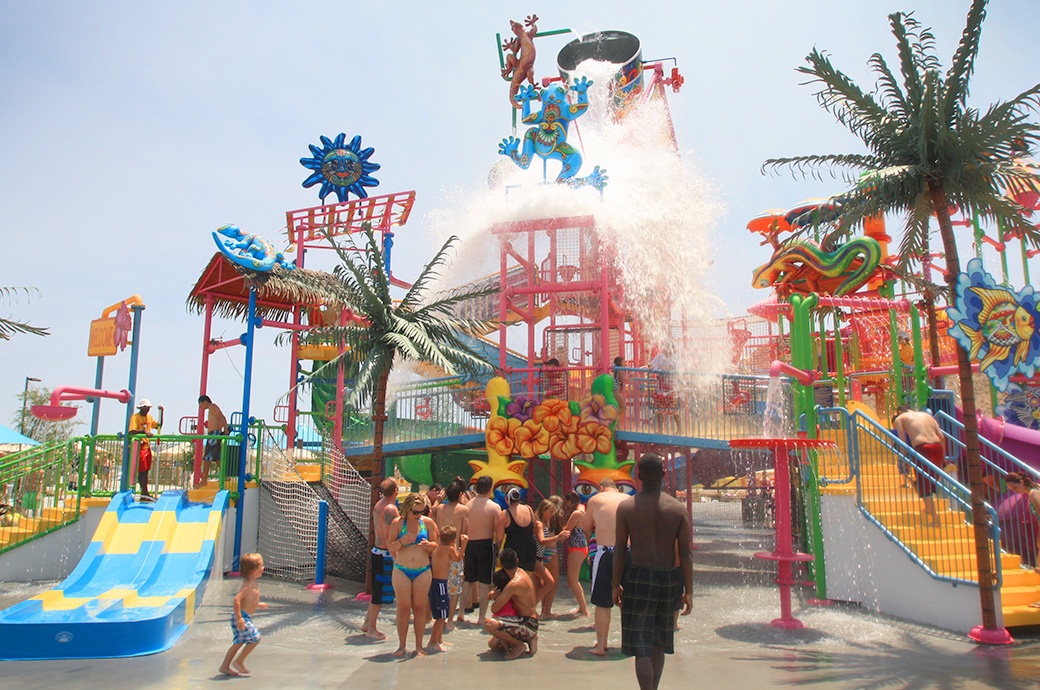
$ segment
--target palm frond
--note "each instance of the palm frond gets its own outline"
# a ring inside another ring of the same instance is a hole
[[[831,177],[837,179],[839,171],[858,171],[876,169],[883,166],[878,165],[879,161],[873,156],[854,154],[823,154],[771,159],[766,160],[763,164],[761,170],[765,174],[778,174],[782,168],[789,168],[793,177],[811,177],[818,180],[822,179],[820,170],[829,170]],[[844,173],[842,178],[850,184],[854,183],[856,178]]]
[[[922,257],[929,251],[930,222],[932,215],[932,209],[930,197],[926,192],[921,192],[916,196],[914,204],[907,209],[903,235],[899,247],[899,260],[896,267],[901,271],[908,272],[911,266],[920,263]]]
[[[941,112],[950,116],[957,105],[965,106],[969,92],[969,82],[974,70],[974,64],[979,48],[982,25],[986,15],[987,0],[973,0],[967,16],[965,28],[944,80],[945,88],[941,105]]]
[[[460,239],[453,235],[444,243],[434,256],[423,268],[419,275],[401,301],[400,308],[404,310],[413,311],[419,304],[420,299],[425,293],[430,283],[441,276],[440,270],[449,263],[449,252]]]
[[[51,334],[48,329],[33,326],[26,322],[17,321],[3,318],[0,318],[0,340],[9,340],[14,334],[29,334],[41,336],[47,336]]]
[[[893,34],[896,38],[897,50],[899,57],[900,71],[903,81],[909,113],[912,117],[919,110],[924,90],[924,86],[921,81],[920,64],[917,57],[919,51],[915,45],[917,37],[916,32],[919,25],[913,18],[911,13],[898,12],[888,15]]]
[[[880,53],[875,53],[867,62],[878,76],[876,83],[878,91],[882,98],[880,106],[884,108],[891,119],[900,120],[905,119],[908,113],[907,101],[894,75],[891,71],[883,57]]]
[[[866,140],[873,138],[873,132],[883,125],[889,114],[869,95],[863,92],[847,75],[836,69],[827,57],[815,48],[806,58],[809,67],[800,67],[796,70],[814,78],[807,84],[819,84],[820,88],[815,95],[818,103],[854,134]]]
[[[4,318],[0,317],[0,340],[9,340],[14,334],[28,334],[42,336],[47,336],[51,333],[47,328],[33,326],[27,322]],[[12,300],[17,302],[18,295],[23,294],[31,301],[32,296],[40,294],[38,288],[24,287],[0,287],[0,301],[8,302]]]

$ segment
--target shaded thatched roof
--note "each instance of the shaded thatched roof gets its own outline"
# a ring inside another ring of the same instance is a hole
[[[257,287],[257,316],[268,319],[289,319],[292,315],[293,307],[297,305],[316,307],[323,304],[339,309],[348,305],[330,303],[327,298],[331,294],[336,294],[339,283],[330,273],[298,268],[292,271],[275,266],[271,272],[259,272],[244,268],[227,260],[220,252],[216,251],[189,294],[186,305],[190,312],[205,314],[208,299],[212,299],[214,315],[243,321],[247,314],[250,288]],[[327,287],[325,291],[319,292],[302,283]]]

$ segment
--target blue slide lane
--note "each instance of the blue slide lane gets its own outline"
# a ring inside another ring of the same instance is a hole
[[[223,516],[229,504],[228,491],[217,492],[212,504],[190,502],[185,491],[166,491],[156,503],[137,503],[129,492],[115,495],[105,512],[91,542],[79,564],[61,584],[0,612],[0,659],[9,660],[126,657],[157,653],[168,649],[192,622],[212,572]]]

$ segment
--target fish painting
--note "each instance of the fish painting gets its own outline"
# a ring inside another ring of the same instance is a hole
[[[980,297],[983,305],[978,316],[979,329],[974,329],[964,324],[960,325],[970,341],[969,358],[976,359],[985,345],[989,345],[987,353],[980,363],[980,371],[986,369],[996,361],[1004,360],[1013,353],[1013,364],[1017,365],[1023,362],[1029,350],[1030,340],[1035,332],[1035,321],[1032,315],[1018,303],[1013,294],[1006,290],[972,287],[970,291]]]
[[[1040,335],[1037,331],[1037,322],[1040,318],[1038,307],[1040,297],[1030,285],[1017,291],[998,283],[984,268],[977,257],[968,263],[967,271],[957,277],[955,302],[947,310],[953,324],[948,332],[968,354],[970,359],[979,362],[979,371],[986,375],[998,391],[1008,392],[1012,375],[1034,376],[1040,354]]]

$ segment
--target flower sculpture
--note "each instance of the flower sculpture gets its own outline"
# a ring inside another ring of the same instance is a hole
[[[608,403],[604,394],[596,393],[581,401],[580,406],[580,415],[582,423],[595,422],[604,426],[610,426],[619,419],[619,409],[616,403]]]
[[[531,418],[533,409],[537,406],[539,402],[536,397],[518,396],[506,405],[506,415],[521,422],[525,422]]]
[[[525,476],[526,462],[522,460],[513,460],[511,456],[515,450],[515,437],[517,429],[523,425],[519,419],[508,418],[500,413],[500,401],[504,398],[509,399],[509,384],[504,378],[497,377],[490,380],[486,388],[486,396],[490,411],[486,435],[487,461],[470,461],[470,465],[474,472],[470,483],[475,483],[481,476],[491,476],[493,484],[493,495],[496,502],[505,507],[505,496],[510,488],[519,488],[525,498],[528,484]]]
[[[577,428],[576,424],[577,420],[572,413],[568,402],[555,399],[550,399],[535,407],[531,419],[536,423],[540,424],[551,433],[555,433],[561,430],[565,433],[576,433]]]
[[[550,444],[550,432],[541,425],[529,419],[516,429],[514,433],[514,438],[516,449],[523,458],[530,459],[538,456],[548,451]],[[508,420],[512,422],[517,420]]]
[[[507,418],[495,415],[488,423],[486,437],[489,448],[493,447],[496,452],[503,456],[510,456],[515,450],[514,437],[516,429],[521,426],[521,422],[516,419]]]
[[[631,476],[632,461],[617,465],[614,444],[614,427],[619,417],[619,408],[613,395],[613,378],[609,374],[598,377],[593,383],[591,395],[579,402],[552,398],[540,401],[536,398],[521,395],[510,397],[508,383],[503,379],[494,379],[488,384],[487,395],[492,411],[486,434],[486,445],[489,455],[488,463],[470,462],[474,468],[490,475],[490,467],[501,467],[506,475],[496,480],[496,498],[503,499],[506,488],[516,485],[526,492],[527,482],[517,484],[517,477],[523,478],[527,460],[549,452],[553,458],[574,461],[582,470],[578,482],[579,493],[585,498],[594,494],[601,478],[609,474],[623,491],[633,493],[635,486]],[[594,471],[597,477],[593,483],[585,474]],[[525,460],[510,462],[509,456],[519,456]],[[592,456],[592,460],[578,459],[581,455]]]

